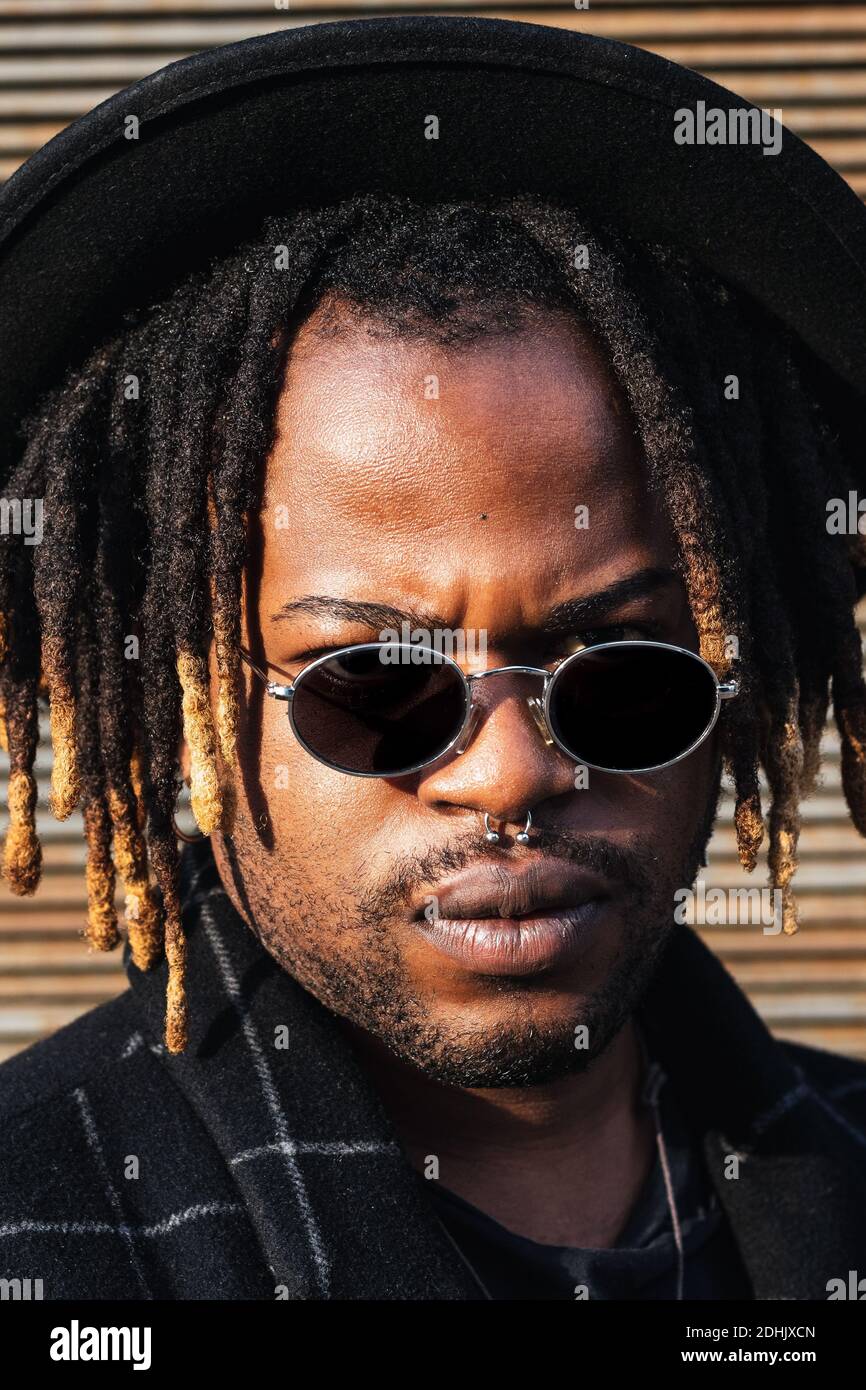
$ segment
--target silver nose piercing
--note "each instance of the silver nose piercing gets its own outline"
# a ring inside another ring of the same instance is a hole
[[[489,843],[496,844],[500,842],[500,834],[491,829],[489,813],[484,813],[485,840]],[[516,843],[525,844],[529,843],[529,833],[532,823],[532,819],[531,810],[527,814],[526,822],[523,829],[515,837]]]

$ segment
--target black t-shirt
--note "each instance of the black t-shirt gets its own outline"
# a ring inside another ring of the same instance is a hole
[[[677,1250],[661,1164],[657,1151],[652,1171],[615,1246],[605,1249],[580,1249],[539,1243],[512,1232],[438,1182],[420,1178],[442,1224],[492,1299],[543,1300],[660,1300],[677,1299]],[[683,1299],[710,1300],[751,1299],[752,1291],[727,1222],[711,1184],[700,1152],[689,1136],[668,1084],[664,1083],[659,1098],[662,1128],[683,1244]]]

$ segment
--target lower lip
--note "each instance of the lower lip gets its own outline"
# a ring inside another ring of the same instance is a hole
[[[606,905],[606,900],[595,899],[578,906],[553,912],[547,911],[518,918],[440,919],[417,921],[413,924],[422,936],[441,953],[474,972],[492,976],[530,976],[567,965],[581,955],[591,942]]]

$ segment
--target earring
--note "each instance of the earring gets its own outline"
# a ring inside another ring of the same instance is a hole
[[[176,821],[177,801],[174,812],[172,813],[171,822],[172,829],[178,839],[188,844],[196,844],[210,837],[199,831],[197,834],[191,835],[183,831],[177,826]],[[183,787],[182,782],[178,788],[178,800]]]
[[[180,829],[177,825],[172,815],[172,829],[176,836],[182,841],[188,844],[197,844],[204,840],[210,837],[199,831],[196,835],[190,835]]]

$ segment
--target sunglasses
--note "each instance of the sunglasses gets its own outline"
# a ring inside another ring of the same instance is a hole
[[[352,776],[387,778],[413,774],[450,752],[464,753],[481,713],[473,698],[476,683],[506,673],[530,674],[543,679],[542,695],[527,697],[528,706],[545,741],[583,765],[606,772],[646,773],[670,766],[694,751],[708,736],[718,720],[722,701],[738,694],[737,681],[720,682],[711,666],[694,652],[672,645],[644,640],[611,642],[582,648],[547,669],[518,664],[466,675],[451,656],[427,646],[386,642],[352,644],[310,661],[288,685],[275,684],[244,650],[241,658],[265,684],[268,696],[286,702],[292,733],[309,754],[330,768]]]

